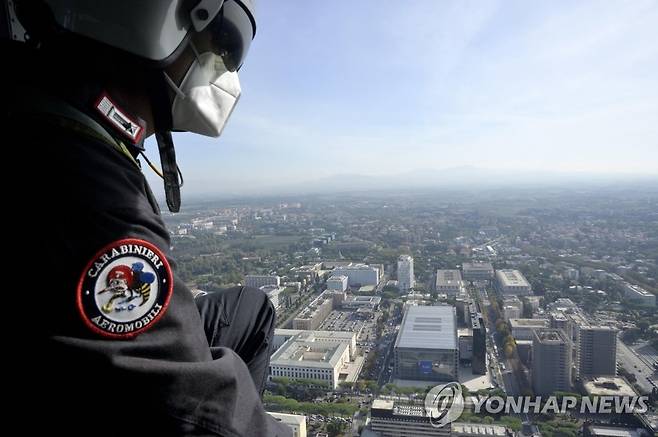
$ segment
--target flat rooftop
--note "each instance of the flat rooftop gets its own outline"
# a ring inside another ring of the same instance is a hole
[[[507,431],[505,426],[490,424],[468,423],[455,422],[451,424],[452,435],[457,434],[475,435],[482,436],[507,436]]]
[[[546,319],[537,319],[517,318],[513,318],[508,320],[512,328],[519,327],[528,327],[532,328],[536,327],[538,328],[545,327],[549,327],[549,321]]]
[[[490,271],[494,269],[491,263],[474,263],[464,262],[462,266],[463,271],[464,270],[486,270]]]
[[[498,270],[496,273],[497,279],[501,282],[503,286],[524,286],[528,287],[530,286],[528,282],[524,276],[517,270]]]
[[[589,379],[584,382],[584,388],[588,395],[607,396],[637,396],[637,394],[631,386],[621,377],[598,377]]]
[[[404,315],[399,333],[396,340],[395,347],[401,348],[434,349],[455,350],[457,347],[455,311],[454,307],[445,305],[441,306],[409,306]]]
[[[562,330],[556,329],[538,329],[533,332],[535,332],[535,336],[539,339],[541,343],[549,344],[550,343],[569,343]]]
[[[281,365],[311,367],[325,368],[330,367],[335,367],[341,356],[349,346],[346,342],[337,343],[322,343],[307,341],[296,339],[292,339],[288,341],[271,356],[271,364],[276,365]]]
[[[462,280],[461,274],[459,270],[437,270],[436,285],[439,286],[450,286],[461,285],[463,281]]]

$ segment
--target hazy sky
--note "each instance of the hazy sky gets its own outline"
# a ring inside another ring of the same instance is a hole
[[[262,0],[258,2],[258,32],[241,75],[243,95],[221,139],[185,134],[176,136],[179,161],[188,182],[187,192],[216,192],[308,180],[336,174],[351,173],[379,175],[469,165],[478,167],[658,173],[658,0],[603,1],[457,1],[425,0],[385,1]],[[148,154],[156,158],[157,150],[151,141]]]

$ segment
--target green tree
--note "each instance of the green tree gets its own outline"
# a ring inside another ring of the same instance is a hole
[[[344,424],[337,422],[333,421],[328,424],[326,428],[328,433],[330,437],[335,437],[339,436],[343,432],[344,426]]]

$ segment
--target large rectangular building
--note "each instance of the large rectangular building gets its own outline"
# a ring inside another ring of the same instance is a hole
[[[622,284],[622,288],[624,291],[624,296],[629,300],[631,300],[638,304],[645,306],[656,306],[656,295],[650,292],[639,286],[625,282]]]
[[[400,255],[398,259],[397,266],[398,285],[398,289],[402,292],[407,292],[415,286],[414,266],[413,265],[414,259],[409,255]]]
[[[270,377],[284,377],[294,379],[302,379],[313,380],[328,386],[333,389],[337,388],[340,382],[355,382],[363,364],[363,357],[356,357],[353,361],[350,356],[351,343],[347,341],[341,341],[335,338],[330,340],[317,337],[314,332],[302,332],[289,339],[271,356],[270,365]]]
[[[486,374],[486,370],[487,366],[486,361],[486,357],[487,353],[486,348],[486,330],[484,321],[480,312],[471,312],[471,324],[473,336],[472,369],[472,373],[482,375]]]
[[[306,340],[327,343],[335,343],[333,344],[347,343],[349,347],[349,351],[351,359],[355,359],[357,354],[356,341],[357,334],[355,332],[341,331],[310,331],[295,329],[288,329],[276,328],[273,335],[272,350],[274,351],[278,350],[284,343],[294,337],[301,336]]]
[[[269,285],[280,286],[280,277],[276,275],[245,275],[245,286],[249,287],[258,288]]]
[[[548,319],[530,319],[519,318],[515,319],[510,319],[509,322],[511,329],[511,334],[515,340],[532,340],[534,336],[533,335],[534,330],[549,327],[550,323]]]
[[[451,435],[451,424],[448,424],[443,427],[435,427],[431,422],[423,403],[413,403],[391,398],[378,398],[373,401],[371,409],[371,419],[370,424],[371,430],[381,437],[447,437]]]
[[[272,303],[276,310],[280,307],[279,294],[286,288],[275,285],[267,285],[259,287],[268,297]]]
[[[532,381],[533,389],[536,395],[549,395],[556,391],[571,391],[571,380],[572,350],[571,341],[562,330],[556,329],[545,329],[537,329],[533,331],[532,372]]]
[[[336,267],[332,272],[332,276],[346,276],[348,279],[348,285],[352,287],[368,285],[378,285],[380,274],[379,269],[375,267],[362,264],[354,264],[350,263],[349,265]]]
[[[332,311],[335,305],[341,304],[345,297],[345,293],[334,292],[330,290],[326,290],[317,297],[302,311],[293,319],[293,329],[310,330],[316,330],[320,325]]]
[[[443,293],[454,296],[464,291],[464,285],[461,274],[459,270],[445,270],[439,269],[436,273],[436,277],[435,288],[438,293]]]
[[[291,435],[294,437],[307,437],[306,422],[307,418],[303,415],[289,414],[273,412],[267,412],[278,421],[283,423],[292,429],[293,434]]]
[[[411,306],[406,310],[394,347],[394,370],[397,378],[411,380],[446,381],[456,381],[458,377],[458,365],[459,355],[455,307],[449,306]]]
[[[348,286],[349,278],[343,275],[333,275],[326,281],[327,289],[332,290],[343,292],[347,290]]]
[[[577,378],[582,380],[593,377],[609,376],[613,377],[617,375],[616,359],[617,347],[617,330],[608,326],[576,326],[576,372]]]
[[[462,267],[463,275],[463,279],[473,281],[482,280],[489,280],[493,279],[494,275],[494,269],[491,263],[484,263],[475,262],[471,263],[463,263]]]
[[[510,295],[526,295],[531,294],[532,290],[530,285],[526,278],[517,270],[510,270],[506,269],[496,271],[496,287],[500,293]]]

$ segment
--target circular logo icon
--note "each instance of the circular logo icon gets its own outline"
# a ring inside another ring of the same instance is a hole
[[[460,384],[455,382],[450,383],[433,387],[426,396],[425,401],[425,410],[433,427],[442,427],[458,419],[464,411],[464,401]]]
[[[165,257],[159,249],[149,242],[137,239],[124,239],[112,243],[97,253],[83,270],[77,289],[77,306],[85,324],[95,332],[110,338],[131,338],[154,325],[164,313],[168,305],[173,289],[173,281],[171,269]]]

